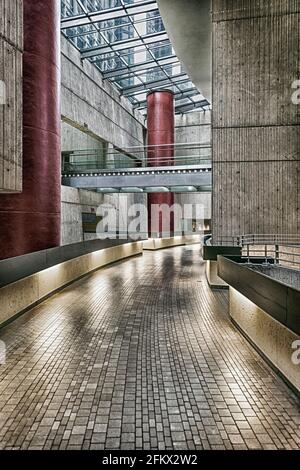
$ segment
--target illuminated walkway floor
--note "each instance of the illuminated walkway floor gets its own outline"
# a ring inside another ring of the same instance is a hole
[[[26,314],[0,332],[0,338],[7,343],[7,364],[0,367],[0,444],[2,448],[31,449],[195,449],[300,448],[300,412],[299,401],[273,373],[231,324],[227,312],[227,293],[212,293],[207,286],[197,247],[180,247],[144,255],[99,271],[79,281]]]

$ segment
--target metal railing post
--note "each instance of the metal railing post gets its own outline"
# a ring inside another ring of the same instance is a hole
[[[295,266],[299,269],[300,263],[298,260],[300,257],[300,238],[297,234],[289,235],[265,234],[246,234],[242,235],[239,235],[235,237],[231,237],[234,243],[237,243],[242,249],[242,255],[248,264],[251,264],[251,254],[253,251],[253,256],[263,258],[262,264],[269,264],[269,257],[274,261],[275,265],[280,265],[291,264]],[[293,262],[280,257],[284,255],[290,256],[293,255]],[[297,247],[299,251],[295,253],[295,247]],[[253,249],[251,250],[251,245]]]
[[[265,247],[265,264],[268,264],[268,248],[266,244]]]
[[[276,244],[275,247],[275,264],[278,265],[280,264],[280,258],[279,245]]]

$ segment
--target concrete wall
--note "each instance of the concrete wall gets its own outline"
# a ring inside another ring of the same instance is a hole
[[[93,136],[65,122],[62,122],[62,150],[64,158],[63,169],[65,172],[70,163],[74,168],[77,167],[80,171],[80,168],[84,169],[87,168],[87,163],[89,168],[101,169],[107,159],[107,154],[108,144],[96,136]],[[72,156],[73,151],[76,151],[76,157]],[[82,151],[81,156],[79,153],[80,149]]]
[[[96,212],[99,205],[103,203],[103,195],[93,192],[62,186],[62,245],[65,245],[80,242],[89,239],[96,238],[96,236],[92,237],[92,234],[83,234],[82,213],[86,212],[89,213]]]
[[[22,59],[23,37],[23,0],[1,0],[0,3],[0,191],[9,192],[20,192],[22,189]]]
[[[119,223],[116,229],[122,231],[132,219],[128,212],[129,208],[134,204],[141,204],[143,224],[148,231],[147,220],[147,194],[132,193],[130,194],[108,194],[104,195],[95,192],[62,186],[62,245],[70,244],[97,238],[95,234],[83,233],[82,218],[82,213],[96,213],[97,209],[101,204],[110,205],[116,209],[118,214]],[[203,208],[203,216],[206,220],[211,218],[211,193],[175,194],[175,204],[181,204],[183,208],[185,204],[200,204]]]
[[[207,260],[206,263],[206,276],[208,283],[212,289],[213,288],[219,289],[222,288],[227,288],[228,290],[228,284],[224,281],[218,276],[218,265],[217,261],[211,260]]]
[[[134,111],[128,99],[122,97],[115,87],[103,79],[101,72],[87,60],[82,61],[78,50],[62,35],[62,117],[63,121],[82,130],[93,137],[99,138],[114,145],[119,148],[144,145],[144,136],[145,122],[144,118],[138,111]]]
[[[292,355],[295,351],[292,344],[296,341],[299,341],[300,337],[296,334],[277,321],[239,292],[231,287],[229,289],[229,301],[230,315],[232,319],[258,349],[272,364],[299,393],[300,389],[300,382],[299,365],[294,364],[292,360]]]
[[[187,144],[190,148],[187,150],[183,148],[176,148],[175,154],[178,159],[181,156],[194,156],[205,159],[211,159],[211,149],[206,149],[192,148],[191,144],[196,143],[205,146],[211,146],[212,137],[211,126],[211,111],[202,112],[198,112],[194,112],[181,115],[176,115],[175,126],[175,142],[179,144]],[[186,159],[186,163],[194,164],[199,162],[199,159],[192,160]]]
[[[66,152],[67,151],[82,150],[89,149],[93,149],[97,150],[104,151],[106,147],[106,143],[97,136],[92,136],[89,134],[80,130],[73,126],[65,122],[62,122],[62,151]]]
[[[203,144],[211,144],[212,137],[211,132],[211,111],[201,112],[195,112],[197,111],[191,113],[176,115],[175,122],[175,139],[176,143],[184,143],[189,144],[195,142]]]
[[[137,218],[140,214],[129,213],[130,207],[134,205],[140,205],[141,214],[140,215],[143,221],[143,225],[147,235],[148,227],[148,221],[146,209],[147,209],[147,194],[131,193],[127,194],[108,194],[104,196],[104,204],[110,204],[118,210],[119,222],[118,230],[119,230],[121,234],[124,234],[124,227],[129,226],[130,222],[136,215]]]
[[[82,218],[82,213],[96,213],[97,209],[101,204],[114,206],[118,213],[120,223],[117,227],[118,230],[127,225],[129,219],[128,210],[132,204],[141,204],[147,208],[147,195],[135,193],[129,194],[110,194],[104,195],[92,191],[80,190],[73,188],[62,186],[62,245],[70,244],[97,238],[96,234],[87,233],[83,233]]]
[[[119,246],[111,247],[89,253],[56,265],[12,283],[4,287],[0,288],[0,326],[32,307],[40,303],[47,297],[79,278],[91,272],[107,265],[133,256],[142,255],[143,249],[142,241],[134,243],[126,243]]]
[[[201,207],[203,207],[203,218],[209,220],[211,219],[211,193],[209,192],[204,192],[202,193],[187,193],[175,194],[175,201],[173,201],[177,204],[180,204],[183,208],[185,204],[192,204],[196,205],[197,204]]]
[[[249,234],[299,234],[300,224],[299,198],[300,118],[299,107],[292,103],[292,84],[299,76],[300,63],[299,42],[300,5],[298,0],[259,0],[255,2],[251,0],[213,0],[213,7],[213,166],[213,227],[214,243],[218,244],[222,237]]]
[[[211,111],[205,112],[195,112],[182,115],[176,115],[175,124],[175,139],[176,143],[182,143],[190,145],[192,143],[199,143],[202,145],[211,145],[212,136],[211,127]],[[203,207],[204,220],[205,219],[211,220],[212,213],[211,192],[205,193],[191,193],[175,194],[175,203],[182,205],[182,208],[186,204],[198,204]],[[184,149],[177,149],[176,152],[177,157],[180,155],[199,155],[204,158],[211,155],[211,149],[206,149],[201,151],[198,149],[190,149],[187,151]]]

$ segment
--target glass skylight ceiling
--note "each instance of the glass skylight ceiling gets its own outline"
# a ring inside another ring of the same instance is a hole
[[[62,0],[62,30],[65,35],[80,51],[83,59],[89,60],[101,70],[105,78],[113,82],[123,95],[131,101],[134,107],[146,112],[146,101],[147,91],[164,88],[172,90],[175,94],[176,113],[184,113],[199,109],[209,109],[209,104],[191,82],[175,54],[166,32],[155,0]]]

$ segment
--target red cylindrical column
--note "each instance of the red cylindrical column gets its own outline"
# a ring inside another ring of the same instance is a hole
[[[175,119],[174,104],[174,93],[168,90],[160,90],[149,93],[147,98],[148,106],[147,122],[148,132],[148,164],[151,166],[171,166],[174,162]],[[152,206],[165,204],[171,207],[174,203],[174,193],[152,193],[148,195],[148,212],[149,234],[152,234],[151,227],[158,227],[159,235],[162,236],[163,228],[162,214],[159,221],[154,222],[151,217]],[[172,234],[174,231],[174,214],[171,213],[170,221],[167,225],[169,230],[166,230]]]
[[[24,0],[24,44],[23,67],[23,190],[21,194],[7,195],[0,195],[0,259],[16,256],[60,245],[61,194],[60,91],[60,0]]]

